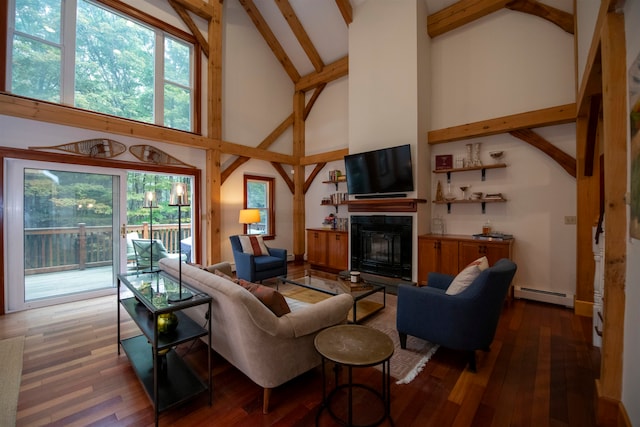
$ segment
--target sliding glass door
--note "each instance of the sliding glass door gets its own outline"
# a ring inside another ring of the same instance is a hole
[[[120,269],[120,254],[119,223],[122,215],[120,197],[123,192],[121,185],[126,182],[126,172],[117,170],[23,160],[6,160],[6,179],[12,185],[5,187],[6,206],[5,228],[7,237],[4,243],[7,256],[7,279],[8,312],[85,298],[113,292],[116,274]]]

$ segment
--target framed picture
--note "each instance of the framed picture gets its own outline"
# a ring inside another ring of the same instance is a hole
[[[453,155],[448,154],[450,155],[436,155],[435,158],[435,170],[449,169],[453,168]]]

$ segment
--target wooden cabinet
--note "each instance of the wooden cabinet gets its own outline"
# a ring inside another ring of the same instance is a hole
[[[437,272],[454,275],[471,262],[486,255],[490,265],[502,258],[512,258],[512,248],[514,239],[504,240],[481,240],[475,239],[471,236],[461,235],[418,235],[418,284],[425,284],[429,272]]]
[[[307,229],[307,260],[311,267],[333,271],[342,271],[348,269],[348,232],[339,230],[327,229]]]
[[[429,272],[440,272],[448,274],[458,274],[458,241],[436,237],[419,236],[418,241],[418,255],[419,259],[418,270],[418,283],[423,284],[425,283]]]

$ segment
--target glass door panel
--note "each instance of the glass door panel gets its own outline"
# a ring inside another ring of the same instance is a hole
[[[7,165],[8,182],[12,184],[5,192],[9,203],[6,227],[9,237],[10,247],[5,247],[8,259],[8,311],[18,310],[85,298],[113,292],[115,285],[115,275],[119,268],[119,250],[120,242],[118,231],[119,216],[120,172],[108,170],[88,173],[86,167],[19,160],[8,160]]]

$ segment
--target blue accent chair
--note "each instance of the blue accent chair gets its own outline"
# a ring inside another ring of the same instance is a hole
[[[463,291],[455,295],[449,295],[445,293],[455,276],[431,272],[428,276],[428,287],[418,287],[400,284],[397,295],[397,317],[396,321],[401,347],[406,348],[407,335],[411,335],[448,348],[468,352],[470,370],[476,372],[475,350],[488,351],[493,340],[503,305],[517,268],[516,264],[507,259],[501,259],[492,266],[484,271]]]
[[[268,248],[269,256],[256,256],[243,252],[238,234],[230,237],[236,269],[236,274],[237,278],[246,280],[252,282],[261,282],[262,280],[287,274],[287,249]]]

